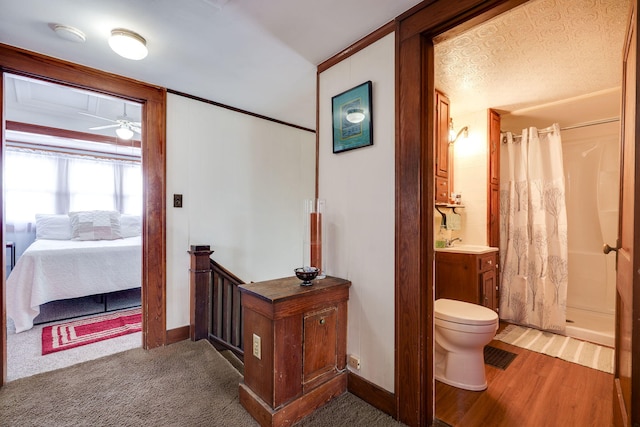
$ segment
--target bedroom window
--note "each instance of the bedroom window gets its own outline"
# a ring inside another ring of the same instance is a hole
[[[65,214],[71,211],[90,210],[116,210],[124,214],[140,215],[142,211],[142,175],[140,163],[126,160],[104,159],[95,157],[19,149],[7,147],[5,157],[5,189],[6,223],[17,230],[34,223],[36,214]]]

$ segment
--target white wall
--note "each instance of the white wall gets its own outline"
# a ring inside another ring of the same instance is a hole
[[[327,270],[328,274],[352,280],[349,303],[347,352],[361,357],[361,370],[356,374],[390,391],[394,390],[394,296],[395,182],[395,35],[391,34],[322,73],[319,77],[319,197],[326,200],[326,217],[328,255]],[[331,97],[367,81],[372,80],[373,137],[374,145],[337,154],[332,153],[332,132]]]
[[[167,330],[189,324],[189,256],[187,252],[191,245],[205,244],[215,251],[211,257],[246,282],[266,280],[293,275],[293,269],[302,264],[303,199],[314,198],[315,170],[315,134],[168,93],[167,109]],[[173,194],[183,194],[183,208],[173,208]]]
[[[455,117],[454,122],[457,130],[469,125],[469,136],[465,139],[461,137],[454,143],[454,187],[452,191],[462,193],[462,204],[466,207],[457,210],[462,216],[462,225],[461,230],[453,232],[453,237],[459,237],[463,239],[462,244],[481,245],[487,245],[487,186],[488,172],[487,111],[484,110]]]

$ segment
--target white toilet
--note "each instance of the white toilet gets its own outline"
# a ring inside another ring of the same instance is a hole
[[[497,313],[491,309],[478,305],[460,301],[447,299],[437,299],[434,306],[435,328],[435,378],[439,381],[458,388],[475,391],[485,390],[487,386],[483,354],[484,346],[492,340],[497,330],[499,321]]]

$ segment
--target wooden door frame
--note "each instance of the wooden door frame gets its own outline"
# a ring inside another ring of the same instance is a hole
[[[617,275],[616,279],[615,350],[615,366],[613,388],[613,426],[637,426],[640,422],[640,406],[637,402],[640,395],[640,322],[637,317],[640,312],[640,295],[639,280],[636,273],[640,264],[640,234],[636,231],[640,221],[640,198],[637,193],[640,182],[640,169],[638,162],[640,155],[640,133],[638,129],[640,123],[639,90],[640,59],[638,52],[640,22],[637,15],[638,0],[633,0],[631,4],[623,55],[623,85],[621,119],[620,183],[619,214],[616,261]],[[633,180],[634,189],[627,205],[625,198],[625,185],[626,180]],[[628,72],[628,64],[633,64],[635,76],[634,87],[630,88],[627,83],[630,76]],[[625,235],[622,228],[630,224],[635,233],[631,236]],[[635,101],[635,105],[627,104],[627,97],[630,93]],[[632,175],[624,164],[635,164]],[[625,393],[629,394],[629,407],[624,398]],[[629,128],[633,131],[632,139],[627,139],[630,134]],[[628,152],[626,147],[632,147],[633,153]],[[629,363],[619,364],[621,359]],[[626,278],[625,271],[632,276]],[[622,318],[623,314],[631,318]]]
[[[142,270],[141,274],[142,302],[142,347],[148,349],[166,345],[166,156],[166,89],[150,85],[109,73],[9,46],[0,44],[0,76],[7,72],[28,76],[68,86],[81,88],[142,103],[142,120],[144,132],[141,136],[142,146],[143,196],[142,243]],[[2,361],[0,365],[0,386],[6,382],[6,306],[5,279],[3,274],[0,285],[0,349]],[[0,209],[0,241],[5,242],[4,221],[4,209]],[[0,122],[2,126],[2,141],[4,141],[4,103],[0,101]],[[0,156],[0,180],[4,157],[4,143]],[[0,99],[3,99],[3,78],[0,82]],[[0,191],[0,207],[4,206],[3,195]],[[1,259],[4,266],[6,254],[2,251]]]
[[[527,0],[459,0],[455,2],[448,0],[426,0],[397,18],[396,25],[396,215],[395,252],[395,395],[398,420],[411,426],[429,426],[434,418],[433,340],[433,264],[434,258],[433,239],[434,183],[434,76],[433,37],[453,28],[455,33],[466,30],[522,3]]]

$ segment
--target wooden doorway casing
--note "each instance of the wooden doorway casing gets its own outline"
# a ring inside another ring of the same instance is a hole
[[[6,72],[33,77],[72,87],[77,87],[142,103],[142,121],[144,131],[142,135],[143,202],[142,247],[142,271],[141,275],[143,324],[142,328],[142,346],[146,349],[162,346],[166,344],[166,205],[166,89],[139,82],[134,80],[5,45],[0,44],[0,77]],[[2,361],[0,365],[0,386],[6,382],[6,315],[5,280],[3,276],[0,289],[0,350]],[[0,208],[0,238],[4,242],[4,211]],[[5,120],[2,101],[0,105],[0,122],[2,126],[2,142],[4,138]],[[0,99],[3,99],[4,79],[0,78]],[[3,143],[0,160],[0,166],[4,161],[4,147]],[[3,196],[0,191],[0,206],[4,206]],[[1,259],[4,266],[5,256],[4,250]]]
[[[640,223],[640,197],[636,191],[640,182],[640,155],[639,144],[640,132],[637,128],[640,124],[638,104],[639,95],[637,50],[638,44],[638,0],[632,0],[623,55],[623,68],[621,130],[620,190],[618,235],[616,245],[616,311],[615,364],[613,394],[613,426],[640,426],[640,351],[640,282],[640,234],[635,226]]]
[[[396,19],[396,191],[395,328],[395,395],[398,420],[411,426],[426,426],[431,424],[434,417],[433,342],[433,270],[434,152],[434,74],[433,37],[455,28],[450,34],[461,32],[525,2],[527,0],[460,0],[453,2],[446,0],[423,1]]]

